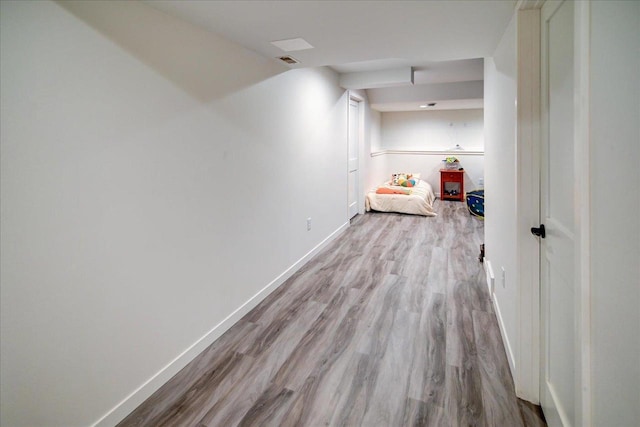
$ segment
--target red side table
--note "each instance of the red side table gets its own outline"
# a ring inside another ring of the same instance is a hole
[[[441,186],[440,188],[441,200],[451,200],[464,201],[464,170],[456,170],[440,169]]]

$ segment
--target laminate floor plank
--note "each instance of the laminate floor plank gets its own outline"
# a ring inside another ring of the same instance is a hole
[[[458,424],[452,424],[445,419],[443,414],[444,412],[443,408],[430,405],[422,401],[409,398],[406,400],[402,423],[399,425],[410,427],[440,427]]]
[[[286,325],[282,325],[282,329],[268,351],[261,353],[249,370],[247,370],[242,378],[229,387],[223,397],[216,402],[207,412],[199,423],[209,426],[237,425],[262,394],[272,379],[303,337],[309,327],[321,313],[324,309],[324,305],[310,301],[301,312],[300,317]]]
[[[431,253],[431,257],[426,282],[428,289],[432,292],[436,292],[444,294],[446,291],[446,287],[448,280],[448,267],[449,263],[448,258],[448,251],[441,247],[434,247]],[[443,266],[447,266],[447,268],[443,268]]]
[[[420,340],[412,338],[416,335],[419,322],[419,314],[398,310],[395,314],[387,343],[387,347],[378,367],[379,371],[375,388],[371,398],[375,405],[369,405],[368,409],[364,416],[362,424],[366,426],[384,425],[389,426],[401,425],[404,413],[404,406],[414,361],[414,347],[420,344]]]
[[[489,326],[496,321],[494,315],[480,311],[473,311],[474,330],[478,352],[478,357],[481,376],[482,392],[482,398],[488,425],[507,425],[515,427],[523,426],[523,421],[515,394],[515,390],[499,331]]]
[[[329,401],[328,405],[321,405],[327,414],[326,421],[322,425],[342,426],[345,425],[359,425],[362,417],[367,409],[367,405],[372,401],[366,397],[372,393],[366,390],[372,390],[377,378],[369,374],[373,365],[371,356],[356,352],[352,356],[344,372],[338,385],[335,389]]]
[[[255,307],[251,311],[121,422],[119,426],[229,427],[234,426],[355,426],[372,427],[417,426],[498,426],[545,425],[530,407],[517,400],[481,262],[477,259],[483,238],[484,222],[470,216],[464,203],[435,201],[436,218],[372,212],[354,217],[349,228]]]
[[[400,295],[405,284],[402,276],[388,275],[382,282],[372,293],[371,304],[367,307],[363,308],[360,324],[359,332],[355,339],[358,343],[358,352],[374,356],[379,358],[383,356],[386,349],[386,341],[389,336],[389,331],[393,324],[395,313],[399,305]]]
[[[405,275],[406,285],[403,290],[400,300],[400,309],[409,312],[420,314],[422,313],[425,301],[425,294],[429,291],[425,278],[427,275],[428,269],[424,267],[424,265],[428,266],[429,262],[428,258],[424,257],[416,257],[416,261],[423,265],[418,271],[420,272],[406,276]]]
[[[447,308],[446,312],[447,320],[446,345],[446,356],[447,364],[459,367],[466,367],[475,356],[476,352],[475,340],[473,327],[472,308],[468,299],[469,294],[466,282],[455,282],[448,291],[446,295],[446,304]]]
[[[248,411],[241,422],[242,425],[255,425],[278,424],[280,418],[285,415],[289,405],[293,403],[296,396],[295,392],[300,391],[314,368],[323,361],[324,349],[332,342],[337,329],[337,323],[341,322],[352,305],[348,299],[352,301],[357,297],[357,291],[341,288],[307,332],[289,356],[282,364],[279,370],[272,378],[267,388]]]
[[[470,358],[465,365],[461,367],[448,365],[446,366],[445,379],[445,419],[453,425],[466,426],[490,426],[486,423],[482,395],[482,390],[480,373],[475,358]]]
[[[415,339],[419,346],[415,351],[415,371],[411,377],[409,390],[407,396],[418,401],[426,402],[432,407],[444,408],[445,386],[446,348],[446,322],[445,299],[444,295],[439,293],[429,293],[420,320],[419,337]]]
[[[524,423],[525,427],[546,427],[546,422],[540,406],[536,405],[524,400],[518,399],[518,405],[520,409]]]
[[[341,361],[348,362],[349,354],[355,349],[356,335],[361,314],[367,306],[369,292],[363,292],[364,296],[354,303],[341,321],[332,340],[324,350],[320,360],[308,377],[291,409],[283,420],[283,425],[317,425],[318,421],[326,411],[322,402],[328,402],[335,389],[332,385],[339,383],[339,370],[334,367],[339,366]],[[398,298],[395,282],[386,293],[381,309],[381,315],[375,322],[379,326],[373,336],[373,353],[378,354],[376,344],[383,343],[379,345],[386,348],[390,327],[387,323],[392,323]]]
[[[372,400],[371,396],[378,381],[380,359],[385,352],[399,301],[399,295],[406,284],[404,278],[389,274],[380,284],[371,290],[372,295],[359,318],[354,341],[355,347],[350,347],[340,363],[335,364],[333,371],[327,377],[318,395],[319,400],[313,404],[317,425],[359,425]]]

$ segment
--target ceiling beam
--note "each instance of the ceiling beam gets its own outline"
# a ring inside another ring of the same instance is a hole
[[[342,88],[349,89],[364,89],[381,88],[403,86],[413,85],[414,79],[414,73],[412,67],[401,67],[392,69],[373,71],[354,72],[341,74],[339,83]]]
[[[378,104],[404,102],[429,102],[446,100],[479,99],[483,98],[484,83],[481,79],[477,81],[416,85],[409,87],[387,88],[377,88],[367,90],[367,95],[371,104]]]

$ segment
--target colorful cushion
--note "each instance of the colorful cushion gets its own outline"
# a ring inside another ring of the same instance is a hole
[[[412,178],[403,178],[405,177],[398,179],[398,185],[405,187],[412,187],[415,185],[416,181]]]
[[[396,174],[392,174],[392,178],[390,184],[390,185],[394,185],[408,187],[413,187],[419,180],[421,174],[405,173],[398,173]]]

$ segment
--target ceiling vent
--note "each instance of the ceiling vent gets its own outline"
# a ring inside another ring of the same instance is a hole
[[[283,56],[278,58],[280,59],[280,60],[286,63],[291,65],[293,64],[297,64],[300,62],[294,58],[290,56]]]
[[[269,42],[273,45],[286,52],[296,51],[301,50],[311,49],[314,47],[305,40],[301,38],[297,38],[293,39],[290,39],[274,41]]]

